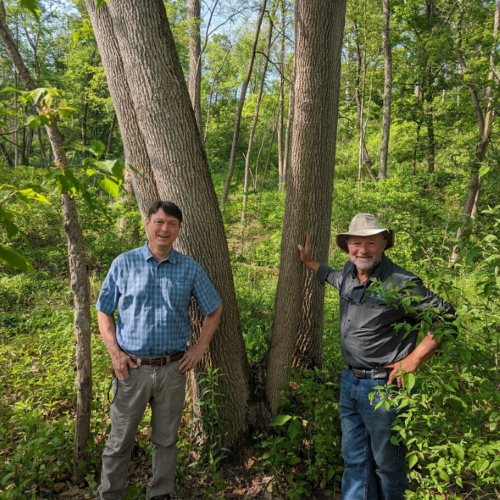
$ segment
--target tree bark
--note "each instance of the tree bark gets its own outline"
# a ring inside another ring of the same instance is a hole
[[[390,0],[383,0],[383,13],[382,17],[384,23],[382,32],[384,59],[384,87],[383,110],[383,118],[379,170],[379,180],[383,180],[387,175],[387,169],[388,153],[390,133],[391,111],[392,74],[392,51],[390,39]]]
[[[33,138],[34,134],[34,130],[30,127],[28,131],[26,143],[23,156],[23,164],[28,165],[29,165],[30,155]]]
[[[40,151],[45,167],[48,171],[50,168],[50,163],[47,158],[45,149],[43,143],[42,136],[42,132],[40,128],[37,129],[37,134],[39,143]]]
[[[273,118],[273,129],[271,138],[268,150],[268,153],[265,167],[262,180],[260,193],[259,196],[259,203],[262,199],[262,195],[265,183],[266,176],[269,164],[270,164],[270,159],[273,145],[276,133],[277,124],[276,117],[275,112],[276,114],[276,105],[275,108]]]
[[[297,245],[303,242],[307,228],[313,172],[321,129],[323,82],[324,23],[329,11],[324,0],[302,0],[295,3],[295,52],[296,74],[296,106],[291,168],[288,181],[281,247],[281,257],[269,351],[266,382],[266,394],[271,407],[271,411],[275,414],[281,402],[280,390],[289,379],[288,367],[292,365],[294,348],[296,343],[301,316],[302,297],[301,292],[303,265],[298,256]]]
[[[346,0],[330,0],[327,4],[325,15],[323,65],[323,78],[321,120],[320,133],[313,170],[313,181],[310,198],[308,225],[307,232],[311,242],[313,260],[320,262],[327,262],[330,244],[331,220],[339,101],[340,94],[341,56],[346,8]],[[306,369],[322,366],[323,356],[323,331],[324,287],[319,282],[314,273],[305,266],[302,266],[302,304],[301,317],[292,365]]]
[[[416,163],[418,147],[419,139],[420,136],[421,122],[418,122],[417,127],[417,132],[413,150],[412,163],[412,173],[415,177],[416,173]]]
[[[73,482],[78,483],[83,481],[85,476],[83,468],[78,468],[78,464],[86,458],[86,448],[90,430],[90,425],[92,394],[90,314],[90,286],[87,273],[87,262],[82,231],[79,223],[75,200],[68,194],[63,194],[61,198],[63,217],[63,226],[66,234],[68,245],[68,258],[71,277],[71,286],[74,302],[74,322],[76,346],[76,361],[77,417],[75,429],[75,439],[73,469]],[[0,35],[5,45],[10,58],[13,63],[26,91],[35,90],[36,86],[26,66],[8,29],[3,2],[0,2]],[[46,129],[54,154],[56,163],[64,168],[68,166],[64,144],[64,138],[58,128],[56,120],[52,120]]]
[[[14,165],[7,149],[4,141],[0,140],[0,149],[2,153],[2,155],[6,163],[10,168],[14,168]]]
[[[203,128],[201,106],[201,50],[200,33],[201,13],[200,0],[189,0],[189,6],[188,10],[189,20],[189,93],[196,120],[197,126],[199,131],[200,137],[203,137]]]
[[[245,101],[248,84],[251,77],[260,30],[260,29],[265,11],[267,0],[263,0],[260,11],[250,55],[250,59],[246,77],[243,83],[235,119],[232,147],[231,149],[229,167],[224,187],[220,205],[223,207],[227,200],[235,165],[236,155],[241,124],[241,117],[243,108]]]
[[[224,385],[230,401],[221,411],[221,417],[232,422],[224,439],[226,445],[234,445],[248,430],[248,422],[252,420],[250,376],[240,324],[228,251],[224,228],[203,145],[198,130],[175,44],[162,0],[109,0],[96,15],[92,0],[87,0],[88,7],[99,46],[106,46],[109,42],[99,24],[104,22],[102,18],[110,19],[112,32],[106,34],[117,41],[113,63],[122,67],[140,133],[150,160],[151,171],[160,199],[171,200],[183,210],[185,221],[175,247],[201,264],[222,298],[224,309],[220,325],[211,343],[210,349],[196,372],[203,371],[207,362],[225,374]],[[197,340],[203,319],[198,307],[193,306],[191,312],[193,341]],[[122,104],[109,86],[121,128],[120,108]],[[105,71],[110,71],[109,60],[103,56]],[[107,73],[108,80],[114,79]]]
[[[249,137],[247,152],[245,159],[244,195],[243,198],[242,217],[241,217],[243,224],[245,221],[245,209],[248,198],[247,191],[248,193],[249,184],[250,164],[253,145],[254,137],[259,115],[261,100],[262,102],[264,84],[267,71],[268,63],[272,42],[272,34],[273,30],[272,15],[269,18],[269,26],[266,53],[264,60],[264,65],[262,71],[255,111]]]
[[[141,130],[140,130],[123,65],[118,44],[107,5],[103,3],[98,14],[93,0],[85,0],[94,31],[104,69],[123,141],[126,165],[132,165],[141,175],[130,173],[134,191],[142,217],[146,218],[149,207],[161,199],[154,179],[150,160]]]

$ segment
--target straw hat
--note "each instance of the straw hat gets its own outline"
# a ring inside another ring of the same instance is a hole
[[[371,214],[357,214],[352,220],[349,227],[349,231],[345,233],[340,233],[336,235],[336,240],[337,246],[345,252],[348,253],[347,240],[349,236],[361,236],[365,237],[383,233],[387,241],[386,250],[390,249],[394,244],[395,232],[386,228],[382,228],[376,218]]]

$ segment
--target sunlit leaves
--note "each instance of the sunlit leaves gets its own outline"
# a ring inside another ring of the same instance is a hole
[[[25,271],[32,271],[33,268],[30,262],[22,255],[12,249],[0,244],[0,262],[11,268],[20,270]]]
[[[20,6],[25,9],[32,13],[38,23],[40,21],[40,17],[39,0],[20,0]]]

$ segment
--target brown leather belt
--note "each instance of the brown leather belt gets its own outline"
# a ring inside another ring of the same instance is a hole
[[[171,362],[181,360],[185,353],[185,351],[172,355],[159,358],[142,358],[130,356],[131,360],[135,363],[139,365],[151,365],[160,366],[169,364]]]

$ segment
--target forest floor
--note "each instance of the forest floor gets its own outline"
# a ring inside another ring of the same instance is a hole
[[[245,463],[240,465],[228,462],[219,471],[221,479],[229,484],[227,488],[211,498],[255,500],[280,500],[288,497],[281,492],[288,488],[286,484],[276,485],[272,476],[265,475],[257,469],[257,462],[255,458],[251,458]],[[144,486],[151,478],[151,462],[143,455],[132,459],[129,470],[127,500],[144,497]],[[182,489],[177,493],[172,494],[172,499],[179,499],[200,500],[204,499],[206,490],[212,485],[196,476],[183,482]],[[75,485],[68,486],[64,483],[55,484],[55,491],[59,490],[54,498],[81,500],[88,500],[92,497],[84,489],[80,489]],[[341,493],[327,492],[323,490],[312,491],[310,498],[314,500],[342,500]],[[137,486],[138,490],[134,489],[134,493],[130,493],[130,487]]]

